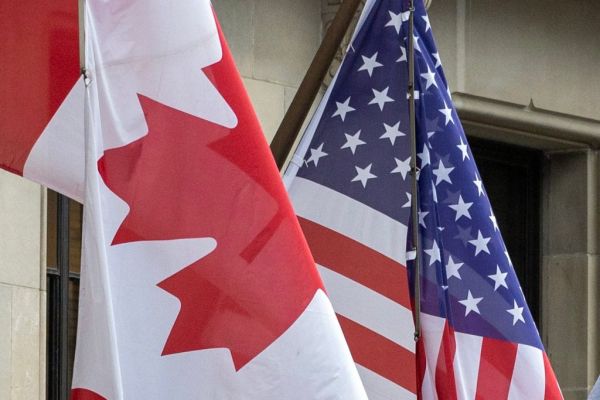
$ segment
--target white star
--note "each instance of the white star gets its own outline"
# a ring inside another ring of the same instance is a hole
[[[397,14],[389,10],[390,20],[386,23],[386,27],[390,26],[394,27],[398,35],[400,31],[400,27],[403,21],[407,21],[409,17],[410,13],[411,12],[405,12],[403,13],[401,12]]]
[[[352,179],[352,182],[359,181],[362,183],[363,187],[366,187],[366,185],[369,179],[370,179],[378,177],[370,172],[371,170],[372,164],[369,164],[367,167],[363,168],[356,166],[355,167],[357,174],[357,176]]]
[[[445,167],[442,160],[440,160],[439,163],[438,168],[437,168],[433,170],[433,174],[436,175],[436,181],[435,186],[439,185],[441,182],[445,181],[451,184],[452,184],[452,182],[449,176],[449,174],[456,168],[452,167]]]
[[[448,281],[451,277],[455,277],[460,280],[462,279],[460,275],[459,270],[463,265],[465,263],[457,263],[453,260],[451,256],[449,256],[448,261],[446,265],[446,276]]]
[[[498,288],[502,286],[508,289],[508,287],[506,283],[506,278],[508,274],[509,273],[503,272],[501,271],[498,265],[497,266],[496,273],[491,275],[487,276],[494,281],[494,290],[495,292]]]
[[[402,12],[397,14],[391,11],[388,11],[390,16],[390,20],[386,23],[385,27],[391,26],[395,28],[396,32],[399,34],[402,21],[402,15],[401,17]]]
[[[336,104],[337,108],[332,117],[339,116],[341,117],[342,121],[344,121],[347,113],[350,112],[355,111],[355,109],[349,105],[349,104],[351,97],[349,97],[342,103],[336,101]]]
[[[475,256],[476,256],[482,251],[487,252],[485,253],[490,254],[487,244],[492,239],[489,237],[487,238],[483,237],[481,231],[478,231],[478,235],[477,239],[471,240],[470,239],[469,243],[475,246]]]
[[[328,155],[328,153],[327,153],[322,150],[323,148],[324,143],[321,143],[320,147],[310,149],[311,153],[310,157],[309,158],[306,162],[307,166],[311,161],[314,163],[315,167],[318,166],[318,163],[320,159],[321,158]]]
[[[456,146],[458,147],[462,154],[462,159],[463,161],[466,159],[470,159],[470,157],[468,153],[468,147],[466,143],[464,143],[462,137],[460,137],[460,144]]]
[[[411,170],[410,163],[411,157],[408,157],[406,160],[402,161],[396,158],[394,158],[396,162],[396,167],[390,172],[393,173],[400,173],[404,181],[406,178],[407,173]]]
[[[436,87],[437,88],[438,87],[437,83],[435,79],[436,78],[436,74],[430,70],[428,64],[427,67],[427,72],[419,75],[423,78],[426,79],[426,86],[425,90],[427,90],[432,85]]]
[[[516,301],[517,300],[513,300],[513,308],[511,309],[506,310],[507,312],[513,316],[513,326],[519,321],[525,323],[525,321],[523,315],[524,307],[518,307]]]
[[[400,46],[401,54],[399,58],[395,61],[398,62],[407,61],[407,59],[406,48],[404,46]]]
[[[399,120],[394,126],[390,126],[384,123],[385,132],[381,137],[380,135],[380,139],[389,139],[392,145],[394,145],[397,137],[405,136],[405,133],[401,132],[399,128],[400,122]]]
[[[476,186],[478,190],[478,194],[480,197],[483,193],[484,194],[482,183],[482,182],[476,174],[475,178],[476,178],[473,182]]]
[[[498,228],[497,220],[494,214],[492,212],[491,215],[489,217],[492,222],[494,229],[494,231],[498,231],[499,227]]]
[[[365,56],[361,56],[363,60],[363,65],[357,70],[360,71],[366,70],[371,78],[374,69],[378,67],[382,67],[384,65],[376,61],[378,53],[379,52],[375,52],[370,58]]]
[[[424,221],[425,217],[430,213],[426,211],[424,212],[419,210],[418,212],[419,224],[423,226],[424,228],[428,228],[426,226],[425,219]]]
[[[418,158],[422,159],[421,160],[421,169],[430,164],[430,154],[428,149],[426,145],[423,146],[423,150],[422,152],[417,154]]]
[[[366,143],[359,138],[361,131],[362,130],[358,130],[354,135],[350,135],[345,133],[346,140],[345,144],[341,146],[341,149],[348,148],[351,150],[352,154],[356,154],[355,153],[357,146],[365,144]]]
[[[425,32],[428,32],[431,28],[430,22],[428,16],[426,15],[421,17],[423,18],[421,19],[425,20],[426,24]]]
[[[387,95],[389,88],[389,86],[387,87],[381,91],[375,90],[377,89],[372,89],[374,97],[368,104],[370,105],[373,104],[377,104],[382,112],[383,109],[385,104],[386,103],[395,101],[393,99],[388,96]]]
[[[456,211],[456,214],[455,221],[458,221],[463,216],[469,219],[472,219],[470,214],[469,212],[469,208],[474,204],[471,202],[465,203],[463,200],[461,195],[459,195],[458,203],[453,205],[449,205],[450,208]]]
[[[446,116],[445,117],[445,126],[447,126],[449,122],[452,122],[454,125],[454,121],[452,115],[452,109],[448,107],[444,100],[444,107],[445,108],[437,110]]]
[[[420,46],[418,42],[419,39],[418,36],[415,35],[413,38],[414,48],[415,51],[421,52],[421,50]]]
[[[434,67],[437,68],[443,65],[441,63],[441,59],[439,53],[440,52],[435,52],[437,53],[432,53],[432,54],[436,61],[436,63]]]
[[[432,248],[430,249],[425,249],[424,252],[428,255],[430,256],[429,261],[429,266],[433,265],[436,261],[441,261],[441,257],[440,250],[435,240],[434,240],[432,244]]]
[[[407,201],[403,206],[402,204],[402,208],[410,208],[412,205],[412,197],[411,193],[407,192],[406,191]]]
[[[452,95],[449,87],[449,85],[446,89],[447,94],[449,99],[452,99]]]
[[[463,300],[460,300],[459,303],[460,303],[466,307],[465,312],[465,316],[466,316],[472,311],[473,311],[478,314],[480,314],[480,312],[478,308],[478,303],[484,298],[482,297],[478,298],[474,298],[469,289],[467,298]]]

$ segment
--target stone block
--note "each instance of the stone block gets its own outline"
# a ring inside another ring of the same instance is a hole
[[[465,64],[467,68],[467,92],[478,95],[526,105],[532,97],[538,107],[591,118],[598,118],[598,94],[600,90],[600,80],[592,78],[596,75],[595,70],[600,63],[597,38],[600,34],[600,2],[578,2],[576,6],[567,2],[549,2],[542,0],[533,0],[525,2],[518,0],[503,1],[501,7],[494,1],[462,1],[468,9],[465,36],[467,43]],[[432,8],[436,6],[434,0]]]
[[[12,291],[12,287],[0,284],[0,399],[10,399],[11,387],[11,379],[12,375],[11,366],[11,360],[12,356],[11,345],[12,334],[11,325]]]
[[[587,399],[588,392],[586,388],[581,388],[577,389],[561,389],[563,394],[564,400],[583,400]]]
[[[39,290],[21,287],[13,287],[12,300],[12,363],[11,400],[29,400],[39,398],[40,372],[40,308]]]
[[[255,45],[254,50],[254,78],[298,87],[320,44],[321,32],[321,0],[307,0],[303,1],[289,0],[256,0],[254,28]]]
[[[254,64],[254,31],[253,26],[255,10],[255,0],[214,0],[213,5],[234,58],[237,66],[241,74],[246,77],[252,77]]]
[[[582,252],[587,252],[588,215],[587,206],[587,154],[583,152],[579,153],[570,152],[552,154],[547,165],[547,190],[549,194],[547,200],[546,224],[547,248],[545,253],[552,255]]]
[[[588,265],[591,259],[586,254],[549,256],[544,257],[542,275],[543,283],[542,328],[545,345],[559,382],[564,391],[576,391],[587,388],[588,362],[589,355],[588,350],[588,308],[598,306],[591,303],[588,294]]]
[[[266,139],[270,142],[274,136],[284,115],[284,88],[283,86],[253,79],[244,79],[244,83],[252,101],[255,110],[261,123]]]
[[[15,175],[0,170],[0,228],[0,283],[4,283],[35,288],[40,288],[41,227],[42,187]]]

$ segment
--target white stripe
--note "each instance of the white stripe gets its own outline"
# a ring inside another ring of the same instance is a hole
[[[358,372],[370,400],[409,400],[416,399],[416,394],[413,393],[399,385],[358,364],[356,364]]]
[[[403,306],[376,292],[324,266],[317,265],[335,312],[369,329],[414,353],[415,349],[415,343],[413,338],[414,324],[411,311]]]
[[[457,398],[463,400],[470,400],[475,398],[477,386],[477,383],[483,338],[479,336],[472,335],[455,332],[456,351],[453,363],[457,394]]]
[[[437,400],[438,398],[437,393],[435,387],[435,365],[432,366],[427,362],[421,389],[422,400]]]
[[[536,347],[520,344],[518,347],[511,383],[509,390],[508,399],[522,400],[523,399],[531,400],[544,399],[545,391],[545,369],[542,351]]]
[[[296,177],[290,187],[289,192],[297,215],[323,225],[367,246],[380,253],[406,266],[406,249],[407,227],[382,213],[338,192],[304,178]]]
[[[437,362],[446,319],[426,314],[421,312],[421,332],[425,345],[425,350],[426,364],[425,375],[422,384],[422,394],[423,400],[435,400],[438,398],[435,390],[435,375]]]

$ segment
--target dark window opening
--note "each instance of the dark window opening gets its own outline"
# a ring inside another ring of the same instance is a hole
[[[48,223],[47,238],[47,400],[67,400],[69,396],[72,376],[76,336],[81,251],[82,205],[48,189],[47,219]]]

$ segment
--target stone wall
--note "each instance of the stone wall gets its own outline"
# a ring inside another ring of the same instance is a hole
[[[295,93],[319,46],[321,38],[321,0],[214,0],[213,4],[226,36],[236,62],[268,140],[272,139]]]
[[[527,105],[531,98],[539,108],[591,118],[600,119],[600,82],[597,71],[600,60],[600,2],[581,0],[565,2],[555,2],[544,0],[508,0],[501,2],[490,0],[434,0],[429,10],[430,17],[446,73],[452,90]]]
[[[46,308],[45,275],[45,211],[44,192],[40,186],[26,181],[21,178],[0,170],[0,370],[0,399],[17,400],[45,399],[45,312]]]

